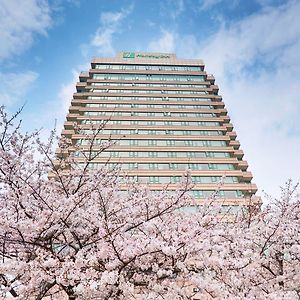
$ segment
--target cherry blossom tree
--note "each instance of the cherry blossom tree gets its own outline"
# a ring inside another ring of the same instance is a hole
[[[213,299],[300,299],[300,197],[297,189],[298,185],[293,185],[290,180],[282,190],[280,199],[269,199],[269,204],[253,214],[250,210],[237,216],[234,221],[221,224],[214,228],[211,248],[210,259],[196,261],[197,270],[209,275],[212,280],[201,280],[207,276],[196,278],[195,284],[198,288],[206,290]]]
[[[105,166],[98,170],[90,171],[88,166],[109,144],[105,144],[95,153],[92,142],[83,166],[78,167],[71,155],[56,158],[53,152],[54,132],[46,143],[40,140],[40,133],[22,134],[18,122],[19,112],[10,118],[1,107],[0,135],[0,297],[5,299],[9,296],[14,299],[192,299],[298,299],[300,291],[299,282],[299,197],[291,182],[285,190],[281,199],[259,211],[253,211],[253,206],[244,207],[243,213],[226,217],[220,215],[218,205],[213,205],[217,192],[201,206],[187,192],[191,186],[189,176],[184,176],[175,194],[166,191],[154,192],[133,182],[126,182],[120,177],[118,169],[110,170]],[[60,141],[62,152],[68,153],[68,141]]]
[[[30,134],[22,134],[18,125],[14,126],[18,113],[10,118],[1,108],[0,165],[1,202],[0,207],[0,244],[2,261],[0,268],[2,297],[9,293],[17,299],[42,299],[52,294],[61,293],[67,295],[69,299],[144,299],[145,295],[151,299],[193,294],[189,277],[184,268],[184,264],[197,249],[193,246],[197,238],[204,240],[212,221],[211,217],[196,218],[191,214],[185,212],[185,207],[195,206],[195,201],[185,195],[189,185],[188,179],[184,181],[175,194],[164,192],[154,193],[133,183],[127,183],[125,191],[116,170],[110,171],[106,167],[94,172],[89,172],[87,166],[92,160],[90,155],[86,166],[80,169],[72,167],[72,158],[63,159],[58,163],[52,159],[51,147],[53,143],[53,136],[47,144],[40,141],[38,132]],[[52,172],[56,180],[49,180],[47,175]]]

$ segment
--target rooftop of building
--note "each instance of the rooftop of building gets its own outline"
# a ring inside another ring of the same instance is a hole
[[[93,57],[92,64],[103,63],[120,63],[131,64],[129,63],[140,64],[148,63],[155,64],[163,64],[170,65],[168,64],[185,65],[197,65],[204,66],[203,60],[199,59],[178,59],[175,53],[140,52],[134,52],[124,51],[122,52],[118,52],[114,58]]]

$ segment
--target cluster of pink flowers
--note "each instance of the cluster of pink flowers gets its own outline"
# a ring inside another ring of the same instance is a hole
[[[251,206],[245,207],[243,211],[225,222],[219,217],[218,206],[214,207],[214,202],[210,201],[210,209],[200,205],[186,194],[190,187],[189,176],[184,177],[175,194],[164,191],[152,192],[145,187],[132,183],[124,190],[124,184],[119,180],[117,170],[111,171],[105,168],[91,172],[87,168],[81,169],[72,168],[72,157],[64,159],[63,166],[52,158],[53,137],[46,143],[41,142],[37,133],[23,135],[18,126],[14,125],[17,115],[9,118],[1,107],[0,137],[0,298],[10,297],[14,299],[47,299],[49,295],[62,299],[157,299],[300,299],[300,235],[299,230],[300,210],[299,195],[290,182],[284,190],[281,199],[255,212]]]

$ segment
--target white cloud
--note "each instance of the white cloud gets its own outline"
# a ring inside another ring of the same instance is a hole
[[[162,30],[162,35],[156,40],[154,40],[149,43],[148,50],[151,52],[163,52],[167,53],[169,52],[173,52],[175,48],[175,41],[176,37],[174,33],[171,32],[166,30]]]
[[[81,72],[80,70],[88,70],[90,65],[87,62],[86,64],[80,65],[73,69],[72,68],[71,74],[72,72],[72,77],[69,82],[65,83],[67,84],[62,84],[59,90],[58,95],[58,102],[52,104],[53,107],[52,110],[55,111],[55,116],[52,116],[58,119],[63,120],[68,112],[68,110],[71,104],[71,100],[73,99],[73,95],[76,91],[76,83],[79,82],[79,76]],[[57,125],[58,131],[59,133],[61,129],[63,124],[61,123]],[[58,117],[59,114],[62,117]]]
[[[200,0],[200,5],[199,10],[202,11],[207,11],[213,9],[217,6],[221,4],[222,4],[222,1],[227,8],[232,9],[236,7],[239,4],[240,0],[233,0],[229,1],[223,0]],[[261,0],[263,1],[265,0]],[[273,0],[269,0],[271,1]]]
[[[258,59],[265,64],[278,68],[281,64],[282,59],[285,59],[286,66],[291,67],[294,63],[294,57],[289,52],[299,49],[300,43],[300,24],[299,19],[300,7],[300,3],[290,1],[287,5],[274,8],[266,8],[262,13],[251,16],[239,22],[221,26],[223,27],[204,44],[204,49],[201,53],[206,59],[217,73],[222,76],[225,72],[239,73],[249,66],[256,62]],[[217,50],[218,56],[213,55]],[[216,50],[212,53],[212,48]]]
[[[62,84],[62,85],[59,91],[58,96],[60,100],[60,105],[62,114],[65,115],[68,111],[68,109],[71,104],[71,100],[73,97],[73,93],[77,92],[76,91],[76,84],[79,80],[80,71],[73,69],[72,72],[72,78],[70,82],[66,84]]]
[[[105,12],[101,14],[100,19],[101,24],[97,30],[91,41],[89,45],[83,45],[83,50],[86,51],[91,46],[97,48],[98,52],[103,55],[111,55],[115,53],[113,45],[113,37],[120,29],[120,25],[125,18],[130,14],[133,9],[133,5],[130,5],[129,7],[118,12]]]
[[[221,93],[231,116],[240,141],[250,165],[250,170],[252,170],[257,184],[260,189],[264,189],[271,194],[280,192],[278,188],[285,180],[291,177],[295,180],[300,180],[299,174],[300,162],[298,153],[300,148],[298,117],[300,110],[299,100],[300,94],[297,88],[295,90],[296,81],[284,71],[276,74],[268,73],[261,74],[257,78],[243,77],[236,79],[233,78],[232,82],[227,78],[219,81],[221,89]]]
[[[184,0],[172,0],[171,3],[171,4],[173,8],[173,10],[171,12],[171,16],[174,20],[175,19],[184,11],[185,7]]]
[[[20,105],[24,104],[27,101],[25,97],[27,93],[32,86],[35,81],[38,77],[37,73],[30,71],[23,73],[0,73],[0,90],[1,104],[9,107],[16,103]],[[23,103],[19,102],[23,101]]]
[[[159,1],[159,13],[162,18],[166,20],[172,21],[176,21],[177,18],[185,11],[186,7],[186,0],[166,0],[164,1]]]
[[[265,7],[259,12],[238,21],[222,22],[219,30],[207,38],[199,41],[192,35],[185,35],[181,36],[177,33],[164,30],[160,37],[150,43],[151,47],[160,51],[164,49],[175,51],[179,57],[202,58],[205,62],[208,73],[213,73],[220,88],[220,93],[223,97],[236,130],[247,160],[254,175],[254,180],[260,189],[263,189],[272,194],[278,194],[280,185],[290,177],[296,180],[300,180],[300,161],[299,157],[300,141],[299,137],[300,125],[298,121],[300,113],[300,92],[299,88],[300,76],[300,3],[296,1],[290,1],[279,7]]]
[[[28,0],[24,1],[12,0],[2,0],[0,3],[0,46],[0,61],[13,55],[22,53],[25,50],[32,44],[34,34],[46,34],[46,30],[51,24],[50,9],[46,0]]]
[[[201,1],[200,2],[200,10],[206,10],[210,9],[214,6],[218,4],[224,0],[203,0]]]
[[[76,91],[76,84],[79,80],[80,70],[87,70],[89,66],[88,64],[84,65],[80,65],[76,68],[72,69],[70,81],[66,83],[61,85],[57,94],[56,101],[50,101],[45,103],[37,108],[30,110],[30,106],[26,104],[25,108],[27,116],[30,120],[30,124],[26,123],[26,130],[30,131],[36,128],[43,128],[43,135],[47,138],[50,131],[54,128],[56,128],[57,134],[60,134],[63,128],[64,121],[66,120],[66,115],[71,104],[71,100],[73,99],[73,95]]]
[[[280,185],[290,177],[299,181],[300,160],[297,152],[300,147],[300,141],[295,133],[299,132],[298,116],[300,112],[300,92],[298,88],[300,76],[300,61],[299,57],[300,47],[300,3],[291,1],[280,7],[267,7],[261,13],[253,15],[237,23],[223,24],[220,30],[201,46],[202,51],[197,56],[204,58],[209,71],[216,75],[216,79],[229,111],[245,152],[259,188],[264,189],[270,193],[278,193]]]
[[[107,56],[115,54],[115,50],[113,46],[113,38],[116,33],[119,32],[122,21],[130,14],[133,9],[133,5],[130,6],[117,12],[105,12],[101,13],[100,18],[100,25],[97,29],[96,32],[92,38],[89,43],[83,44],[80,46],[82,53],[84,57],[90,56],[90,52],[96,53],[103,55],[107,55]],[[59,105],[59,114],[61,114],[62,118],[65,116],[71,103],[71,99],[73,98],[73,93],[76,92],[76,84],[79,80],[80,70],[89,70],[89,63],[85,63],[84,65],[80,65],[72,70],[72,77],[68,83],[62,85],[58,93]],[[61,124],[57,124],[58,131],[59,133],[62,127],[62,122]]]

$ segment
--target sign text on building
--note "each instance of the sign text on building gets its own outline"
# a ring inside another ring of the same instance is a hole
[[[146,58],[163,59],[169,59],[170,57],[169,55],[159,54],[150,54],[136,53],[138,54],[131,52],[124,52],[123,54],[123,58]]]

